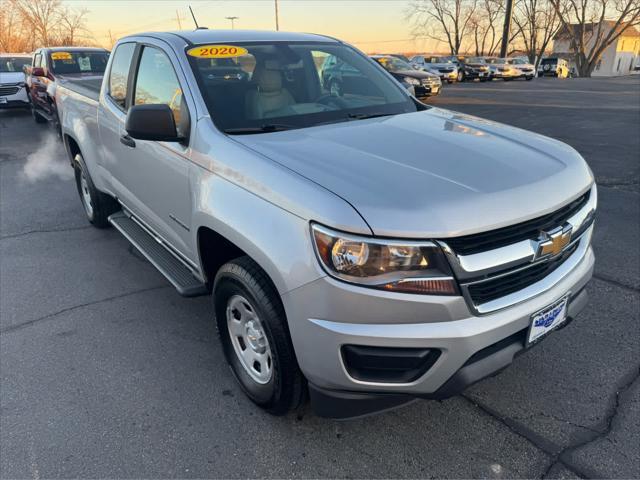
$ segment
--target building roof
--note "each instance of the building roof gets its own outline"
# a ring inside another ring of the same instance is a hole
[[[633,26],[629,26],[625,23],[621,23],[616,30],[619,32],[626,27],[626,29],[621,36],[628,37],[640,37],[640,32]],[[570,36],[567,28],[563,26],[554,37],[554,40],[567,40]],[[598,29],[599,22],[585,24],[584,26],[586,33],[592,33]],[[571,26],[578,35],[581,33],[582,25],[580,24],[572,24]],[[611,29],[615,26],[616,22],[611,20],[605,20],[603,23]]]

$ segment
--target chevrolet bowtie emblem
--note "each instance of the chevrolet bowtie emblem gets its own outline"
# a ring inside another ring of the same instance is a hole
[[[562,252],[569,243],[570,243],[572,234],[572,227],[570,224],[566,224],[547,232],[543,231],[538,241],[536,254],[534,260],[535,260],[549,256],[555,256]]]

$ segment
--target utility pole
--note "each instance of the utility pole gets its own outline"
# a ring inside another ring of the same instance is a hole
[[[501,45],[500,56],[502,58],[506,58],[509,41],[510,33],[510,28],[512,16],[513,0],[506,0],[505,18],[504,21],[503,33]]]
[[[178,29],[181,30],[182,30],[181,21],[178,10],[176,10],[176,16],[178,25]]]
[[[231,25],[232,31],[234,28],[234,21],[240,18],[237,16],[230,16],[225,18],[231,21]]]
[[[279,21],[278,4],[278,0],[274,0],[275,2],[275,15],[276,31],[279,31]]]

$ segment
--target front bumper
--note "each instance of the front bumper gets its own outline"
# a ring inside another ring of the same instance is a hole
[[[473,79],[489,79],[491,76],[491,72],[487,71],[465,70],[465,78],[470,80]]]
[[[415,398],[443,398],[458,393],[467,386],[506,367],[517,353],[524,349],[522,332],[529,328],[531,315],[570,292],[571,298],[568,308],[568,317],[573,318],[585,307],[587,298],[584,288],[592,275],[594,262],[593,250],[589,247],[570,272],[541,294],[510,307],[483,316],[473,316],[464,297],[401,294],[364,288],[343,283],[328,277],[324,277],[285,294],[283,300],[289,320],[289,326],[299,365],[309,382],[312,401],[318,414],[333,417],[352,417],[391,407]],[[417,379],[406,383],[386,383],[356,380],[348,372],[341,353],[343,345],[356,345],[373,347],[426,348],[440,350],[441,354],[432,366]],[[481,362],[469,361],[508,338],[506,351],[500,347],[497,356],[493,354],[481,358]],[[354,404],[346,408],[343,399]]]
[[[0,108],[20,106],[24,107],[29,105],[29,101],[26,89],[24,86],[20,86],[13,84],[4,84],[0,86]]]
[[[441,84],[433,84],[431,85],[418,85],[414,87],[415,95],[418,98],[434,96],[439,94],[441,90]]]
[[[518,72],[508,71],[503,71],[495,70],[497,71],[492,71],[492,77],[498,79],[513,79],[518,78],[522,76],[522,73]]]
[[[457,80],[458,74],[458,73],[456,70],[449,72],[433,72],[438,75],[442,81],[453,81]]]

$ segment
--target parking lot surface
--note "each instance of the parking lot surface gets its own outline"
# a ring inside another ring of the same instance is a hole
[[[0,110],[0,474],[1,478],[90,477],[344,477],[373,478],[419,477],[560,478],[595,477],[640,478],[640,184],[640,76],[615,79],[538,79],[528,82],[452,85],[429,103],[525,128],[569,143],[587,159],[599,183],[599,206],[594,243],[597,260],[588,309],[568,327],[556,332],[501,373],[472,387],[463,395],[444,401],[418,401],[401,409],[358,420],[339,422],[316,418],[307,405],[298,412],[278,419],[262,412],[242,394],[225,362],[214,327],[210,298],[185,299],[113,229],[97,230],[86,222],[65,153],[50,127],[35,124],[27,112]]]

